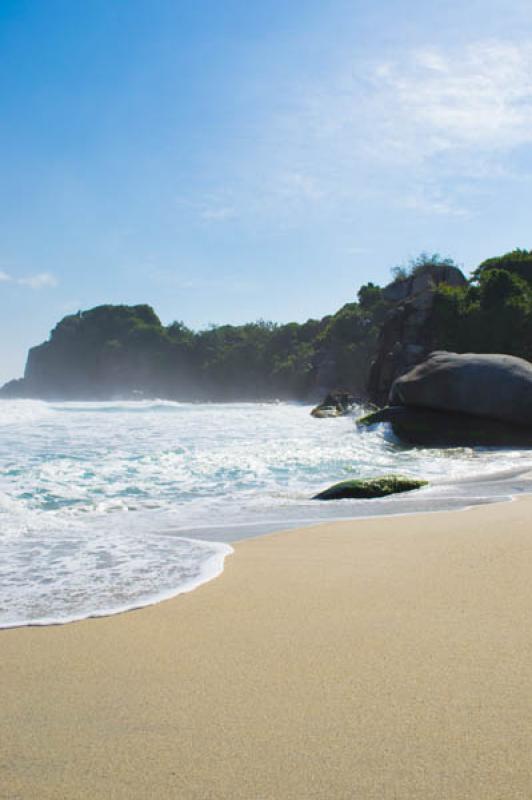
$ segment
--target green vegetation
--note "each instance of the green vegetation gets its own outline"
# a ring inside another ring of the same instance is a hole
[[[319,382],[331,387],[343,387],[361,398],[365,394],[371,362],[374,357],[381,325],[390,306],[382,300],[381,288],[369,282],[358,290],[358,302],[349,303],[345,305],[335,314],[322,320],[322,328],[318,333],[314,342],[315,361],[317,365],[334,365],[324,380]]]
[[[356,419],[356,426],[360,428],[369,428],[379,423],[388,421],[389,417],[390,407],[386,405],[384,408],[375,410],[363,416]]]
[[[320,323],[311,320],[303,325],[292,324],[282,326],[261,322],[237,326],[213,326],[196,334],[179,321],[164,327],[150,306],[101,306],[91,310],[66,317],[53,330],[49,341],[30,351],[26,375],[27,381],[40,381],[44,376],[52,394],[109,396],[109,392],[134,392],[183,399],[253,399],[259,397],[301,397],[308,391],[313,367],[313,345]]]
[[[262,321],[240,325],[222,325],[195,332],[178,321],[164,327],[150,306],[105,305],[65,317],[54,329],[49,340],[30,350],[24,380],[9,383],[1,392],[6,396],[26,396],[91,399],[119,396],[155,396],[181,400],[212,400],[303,399],[313,391],[339,389],[360,398],[367,397],[369,371],[379,347],[390,348],[404,335],[403,322],[394,327],[385,342],[379,343],[384,323],[401,298],[369,282],[359,289],[357,298],[323,319],[283,325]],[[518,250],[483,262],[464,286],[437,285],[435,302],[420,335],[423,352],[433,349],[508,353],[532,360],[532,251]],[[446,280],[441,268],[455,266],[451,259],[424,252],[406,266],[393,271],[397,279],[409,277],[429,267],[439,270],[439,280]]]
[[[522,278],[528,282],[532,283],[532,252],[519,248],[502,256],[489,259],[481,263],[479,267],[473,272],[473,276],[476,280],[485,272],[495,269],[499,269],[506,270]]]
[[[29,396],[97,398],[116,395],[155,396],[186,400],[213,400],[302,399],[317,385],[339,386],[363,394],[381,320],[386,309],[380,298],[381,290],[371,283],[359,290],[359,303],[347,304],[335,314],[318,320],[280,325],[263,321],[237,326],[230,325],[212,326],[196,333],[177,320],[165,328],[150,306],[101,306],[65,317],[54,329],[48,341],[30,350],[24,381],[10,384],[5,391]]]
[[[444,349],[460,352],[504,353],[532,360],[532,251],[516,250],[497,258],[492,258],[482,263],[474,273],[468,285],[464,287],[440,286],[436,294],[432,324],[433,349]]]
[[[406,265],[399,265],[392,268],[391,273],[395,281],[403,280],[409,277],[414,276],[423,270],[427,267],[458,267],[455,261],[448,257],[443,257],[438,253],[431,254],[423,251],[419,256],[408,261]]]
[[[325,500],[330,500],[350,498],[355,499],[365,499],[376,498],[421,488],[429,483],[424,480],[420,480],[399,475],[387,475],[381,477],[368,479],[348,480],[337,483],[317,495],[312,499]]]

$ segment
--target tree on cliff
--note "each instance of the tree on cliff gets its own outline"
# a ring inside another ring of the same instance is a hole
[[[18,396],[91,399],[140,394],[186,400],[228,400],[232,399],[303,398],[317,386],[328,389],[341,388],[362,397],[366,392],[371,362],[401,346],[408,358],[420,358],[427,348],[485,352],[503,352],[532,359],[532,251],[516,250],[481,263],[468,283],[450,258],[421,253],[384,290],[370,282],[360,288],[356,299],[323,319],[282,325],[261,321],[240,325],[220,325],[195,333],[180,321],[164,326],[150,306],[105,305],[64,317],[53,330],[48,341],[30,350],[24,379],[6,385],[2,396]],[[392,373],[384,381],[383,397]]]
[[[437,253],[431,254],[423,250],[417,257],[411,259],[405,264],[394,266],[390,271],[395,281],[399,281],[415,275],[429,268],[454,267],[459,268],[455,261],[449,257],[444,257]]]
[[[474,272],[471,282],[465,287],[440,286],[436,295],[433,325],[434,349],[445,349],[461,352],[506,353],[532,360],[532,271],[527,271],[532,264],[532,254],[522,258],[514,259],[514,254],[508,254],[498,259],[491,259],[485,262]],[[521,254],[527,251],[513,251]]]

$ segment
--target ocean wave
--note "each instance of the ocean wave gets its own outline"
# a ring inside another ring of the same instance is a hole
[[[145,531],[140,535],[123,530],[118,536],[115,530],[112,536],[104,529],[88,531],[79,529],[56,531],[48,531],[32,531],[17,539],[11,538],[1,544],[2,566],[0,570],[0,628],[34,625],[58,624],[86,618],[117,613],[149,605],[192,590],[222,573],[224,560],[233,550],[228,544],[151,534]]]
[[[63,619],[93,615],[113,607],[119,610],[179,589],[188,578],[176,570],[192,556],[200,564],[207,551],[205,542],[189,553],[176,541],[213,539],[209,547],[232,540],[279,528],[337,518],[456,507],[508,497],[531,486],[524,473],[532,468],[532,451],[459,448],[429,449],[401,446],[385,428],[359,433],[352,417],[318,421],[310,416],[309,407],[292,404],[193,404],[152,401],[89,403],[52,403],[4,400],[0,402],[0,553],[4,591],[1,608],[4,620]],[[430,486],[409,496],[372,501],[345,501],[317,504],[310,498],[329,484],[350,477],[369,477],[388,472],[398,472],[430,480]],[[86,598],[76,612],[68,603],[77,596]],[[132,595],[123,595],[129,585]],[[172,541],[174,550],[164,549]]]

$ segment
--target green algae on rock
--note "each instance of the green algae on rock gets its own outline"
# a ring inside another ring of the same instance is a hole
[[[365,499],[383,497],[391,494],[412,491],[428,484],[427,481],[399,475],[387,475],[379,477],[366,479],[358,479],[348,480],[337,483],[316,495],[313,499],[322,500],[331,500],[348,498],[357,499]]]
[[[380,423],[390,421],[393,417],[393,409],[386,405],[384,408],[376,409],[365,415],[356,419],[355,423],[358,428],[367,428]]]

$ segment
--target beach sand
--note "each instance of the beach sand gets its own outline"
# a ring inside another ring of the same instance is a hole
[[[0,631],[0,796],[1,800],[149,799],[344,800],[512,800],[532,798],[532,497],[458,512],[340,522],[238,542],[221,577],[188,594],[139,611],[62,626]]]

